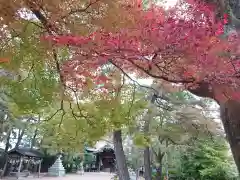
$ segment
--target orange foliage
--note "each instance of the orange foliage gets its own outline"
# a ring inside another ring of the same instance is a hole
[[[10,61],[9,58],[0,58],[0,63],[6,63]]]

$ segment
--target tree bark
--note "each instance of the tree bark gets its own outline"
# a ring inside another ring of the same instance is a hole
[[[38,127],[35,128],[33,139],[32,137],[31,142],[31,147],[29,148],[33,149],[36,145],[37,141],[38,130],[39,131]],[[40,123],[40,115],[38,115],[37,125],[38,124]]]
[[[8,161],[8,151],[10,147],[10,142],[12,129],[13,128],[9,129],[7,133],[7,137],[4,151],[4,157],[5,161],[2,173],[1,172],[1,176],[2,178],[5,174],[7,169]]]
[[[239,173],[240,171],[240,102],[239,102],[235,100],[229,100],[223,104],[220,104],[220,109],[221,117],[227,138],[229,142],[234,159]]]
[[[38,134],[38,128],[36,128],[34,134],[33,138],[31,140],[31,144],[30,148],[33,149],[36,145],[36,138]]]
[[[144,176],[145,180],[150,180],[152,179],[151,174],[151,166],[150,153],[150,149],[148,145],[146,148],[145,146],[144,153]]]
[[[162,180],[162,161],[165,154],[164,151],[162,154],[161,149],[160,150],[159,148],[158,153],[156,153],[156,159],[158,164],[157,169],[156,180]]]
[[[12,130],[12,129],[13,128],[9,129],[7,133],[7,137],[4,151],[7,152],[8,152],[8,151],[10,147],[10,142]]]
[[[15,148],[18,148],[21,142],[27,128],[28,124],[26,123],[29,123],[32,119],[32,117],[29,117],[27,120],[25,125],[23,129],[21,131],[19,128],[18,138],[17,142],[15,146]]]
[[[114,147],[116,159],[117,164],[117,168],[119,179],[120,180],[130,180],[130,178],[127,166],[126,159],[123,148],[122,141],[122,135],[121,130],[118,130],[113,132],[113,137]]]
[[[21,130],[22,131],[18,133],[18,137],[17,142],[15,146],[15,148],[18,148],[22,140],[25,130],[25,128]],[[20,131],[20,130],[19,129],[19,131]]]
[[[151,167],[150,153],[150,149],[149,145],[147,145],[144,150],[144,176],[145,180],[150,180],[152,179],[151,172],[152,172]],[[148,110],[148,111],[145,117],[144,126],[144,136],[149,137],[149,131],[151,119],[153,118],[153,112],[152,112]],[[154,102],[152,99],[151,102],[148,106],[150,110],[151,108],[153,111],[154,106]]]

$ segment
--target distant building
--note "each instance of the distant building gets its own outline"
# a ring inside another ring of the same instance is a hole
[[[86,148],[86,150],[89,154],[90,153],[94,154],[96,158],[95,162],[93,166],[88,169],[90,170],[97,171],[114,172],[115,172],[116,168],[116,161],[114,149],[111,145],[106,145],[98,149],[90,148]]]

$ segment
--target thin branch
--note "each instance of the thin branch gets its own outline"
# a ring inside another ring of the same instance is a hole
[[[62,109],[61,108],[57,110],[51,115],[51,116],[44,120],[45,121],[50,121],[55,115],[59,113]]]
[[[63,122],[63,119],[66,113],[64,109],[62,112],[61,120],[58,127],[60,128]]]
[[[28,72],[27,77],[21,80],[20,79],[20,83],[21,83],[27,80],[30,76],[31,71],[33,71],[35,64],[34,66],[34,61],[33,61],[29,71]]]
[[[30,21],[28,22],[42,29],[44,29],[44,27],[40,25],[33,21]]]
[[[77,95],[77,91],[72,88],[68,86],[66,87],[73,91],[76,101],[76,103],[78,110],[80,114],[80,116],[76,114],[73,112],[73,114],[77,117],[84,117],[86,119],[93,118],[93,116],[89,117],[91,116],[86,116],[83,114],[83,110],[80,106],[79,101],[79,99]]]
[[[47,19],[40,11],[41,10],[31,7],[30,8],[30,9],[32,12],[43,25],[50,34],[53,34],[53,32],[59,32],[59,29],[50,23],[49,23]]]
[[[65,85],[63,77],[61,72],[60,65],[60,64],[57,57],[57,53],[55,48],[53,48],[53,56],[55,63],[57,72],[59,75],[60,82],[61,88],[61,95],[62,99],[61,102],[61,106],[54,114],[50,116],[47,120],[48,121],[54,117],[58,112],[62,111],[61,121],[60,122],[59,127],[61,126],[64,116],[66,113],[64,109],[63,103],[63,99],[65,90]],[[55,27],[51,24],[49,23],[47,19],[40,11],[40,9],[37,9],[33,7],[35,6],[34,2],[29,2],[30,4],[30,9],[32,12],[38,19],[43,25],[43,26],[47,31],[51,35],[57,32],[59,32],[59,29]]]
[[[132,82],[140,87],[148,89],[154,91],[154,92],[157,96],[157,99],[162,99],[168,101],[172,101],[176,106],[176,104],[180,105],[184,103],[185,102],[174,100],[173,99],[168,97],[164,95],[163,94],[159,95],[159,91],[155,89],[154,88],[149,86],[145,86],[140,84],[135,80],[132,79],[124,70],[111,60],[109,60],[109,62],[119,69],[127,78],[128,76],[128,79],[132,81]],[[202,106],[202,105],[201,101],[197,100],[199,101],[193,101],[188,104],[197,104]],[[170,109],[170,107],[164,108],[166,107],[161,107],[168,110]],[[157,102],[160,107],[160,104],[158,100]]]
[[[136,84],[140,87],[148,89],[154,91],[156,93],[158,93],[158,91],[152,87],[148,86],[141,85],[140,83],[133,79],[119,66],[111,60],[109,60],[110,63],[116,67],[130,80],[135,84]]]
[[[195,82],[195,79],[191,78],[190,78],[186,80],[177,80],[171,79],[165,76],[160,76],[152,73],[148,70],[147,70],[144,68],[138,65],[132,60],[129,58],[127,58],[128,62],[129,62],[134,66],[135,66],[139,69],[144,72],[151,77],[158,79],[160,79],[164,80],[168,82],[177,83],[182,83],[186,84]]]
[[[130,117],[130,114],[135,100],[136,96],[136,86],[134,86],[132,98],[130,107],[128,113],[128,117]]]
[[[88,117],[84,115],[81,111],[83,110],[80,109],[79,113],[80,111],[80,115],[77,115],[74,111],[73,106],[72,108],[72,104],[69,100],[69,104],[71,111],[72,115],[74,116],[75,120],[77,120],[76,117],[81,118],[82,117],[86,119],[88,119]]]
[[[156,158],[157,156],[157,152],[155,151],[153,146],[151,146],[151,149],[155,156]]]
[[[94,1],[89,3],[85,8],[81,9],[77,9],[73,10],[71,8],[71,11],[67,14],[63,16],[61,16],[61,19],[64,19],[71,15],[75,14],[76,13],[81,13],[85,12],[86,13],[91,13],[86,11],[93,5],[102,0],[96,0]]]

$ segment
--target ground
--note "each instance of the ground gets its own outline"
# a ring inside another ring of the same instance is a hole
[[[29,178],[23,177],[19,178],[19,180],[111,180],[111,178],[115,175],[113,174],[102,172],[85,172],[84,175],[73,174],[69,174],[63,177],[39,177],[41,178],[35,177],[37,178],[27,177]],[[3,178],[6,180],[16,180],[16,177],[10,177],[8,178]],[[136,176],[132,175],[130,175],[130,179],[133,180],[137,179],[136,178]],[[144,178],[139,178],[139,180],[144,180]]]
[[[78,174],[71,175],[67,175],[63,177],[48,177],[32,178],[21,178],[18,180],[24,180],[22,179],[27,180],[111,180],[111,177],[113,177],[113,174],[101,172],[99,173],[90,172],[92,173],[84,173],[84,175],[76,175]],[[15,180],[17,179],[15,178],[11,179],[11,180],[15,179]]]
[[[84,175],[67,175],[64,177],[44,177],[40,179],[43,180],[81,180],[79,179],[84,180],[111,180],[111,178],[113,175],[109,173],[84,173]],[[36,180],[38,179],[33,179]]]

